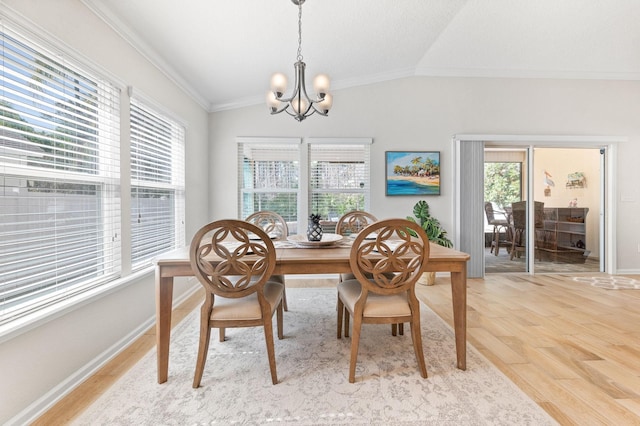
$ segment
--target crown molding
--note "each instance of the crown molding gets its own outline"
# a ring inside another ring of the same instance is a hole
[[[622,80],[627,81],[640,80],[640,73],[636,72],[613,72],[581,71],[575,70],[571,71],[553,70],[528,70],[506,69],[476,68],[444,68],[418,67],[416,70],[416,76],[447,77],[467,77],[472,78],[476,77],[487,78],[511,78],[534,79],[563,79],[586,80]]]
[[[204,109],[209,111],[209,102],[205,99],[186,81],[179,74],[173,67],[158,55],[156,51],[141,39],[131,28],[126,25],[105,7],[103,1],[99,0],[81,0],[83,4],[108,25],[123,39],[171,81],[175,84]]]
[[[362,76],[361,77],[332,81],[332,90],[338,90],[361,86],[399,79],[415,76],[415,68],[404,68],[387,72]],[[213,104],[210,105],[209,112],[217,112],[264,104],[265,100],[264,96],[253,96],[237,100],[232,102]]]

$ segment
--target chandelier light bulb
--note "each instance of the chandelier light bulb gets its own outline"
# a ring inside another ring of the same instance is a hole
[[[332,95],[328,93],[326,93],[322,101],[321,101],[316,104],[319,110],[325,114],[327,114],[330,109],[331,109],[333,100]]]
[[[271,78],[271,90],[275,95],[277,97],[282,97],[286,90],[287,84],[287,77],[282,73],[277,72],[273,74]]]
[[[271,91],[268,91],[266,95],[266,100],[267,104],[271,111],[275,111],[279,108],[281,103],[276,97],[275,93]]]
[[[315,92],[320,100],[329,90],[330,86],[330,82],[329,77],[325,74],[318,74],[314,79],[313,83],[313,87]]]
[[[303,98],[296,98],[292,100],[291,101],[291,106],[296,114],[298,115],[302,115],[306,113],[309,106],[309,103]]]

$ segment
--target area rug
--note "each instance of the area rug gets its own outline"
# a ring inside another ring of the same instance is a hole
[[[587,276],[573,277],[574,281],[587,283],[595,287],[611,290],[625,290],[640,289],[640,281],[631,278],[620,276],[595,276],[589,277]]]
[[[425,380],[420,376],[412,347],[408,324],[404,336],[392,336],[389,325],[365,325],[362,332],[355,384],[348,383],[350,339],[336,339],[336,290],[324,288],[287,288],[289,311],[285,313],[284,340],[274,340],[279,383],[272,386],[262,328],[227,329],[227,341],[220,343],[214,329],[201,388],[192,388],[198,340],[198,308],[173,330],[168,382],[157,385],[155,349],[148,354],[107,391],[73,423],[79,425],[247,425],[280,424],[307,425],[549,425],[557,423],[472,347],[468,344],[466,372],[456,368],[455,343],[452,329],[427,307],[421,303],[422,334],[429,377]]]

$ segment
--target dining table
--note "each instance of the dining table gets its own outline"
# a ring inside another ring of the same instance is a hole
[[[156,333],[157,355],[157,383],[165,383],[168,378],[170,341],[174,277],[190,277],[194,276],[190,263],[188,246],[160,254],[155,260]],[[467,263],[470,258],[469,254],[432,243],[430,243],[430,253],[426,268],[427,272],[450,272],[457,368],[466,370]],[[301,247],[284,241],[275,243],[276,259],[274,274],[327,274],[352,272],[349,261],[351,248],[349,244],[337,244],[333,246],[313,247]]]

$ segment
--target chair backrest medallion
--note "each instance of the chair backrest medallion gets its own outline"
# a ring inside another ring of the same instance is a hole
[[[343,235],[358,233],[367,226],[377,221],[377,219],[373,214],[363,211],[355,210],[346,213],[339,218],[336,227],[336,234]]]
[[[428,237],[425,232],[418,224],[404,219],[387,219],[373,223],[362,230],[356,237],[351,250],[350,261],[351,268],[355,276],[366,290],[381,294],[393,294],[411,290],[426,268],[430,249]],[[412,237],[411,230],[418,238]]]
[[[264,210],[253,213],[246,218],[246,221],[254,224],[262,228],[269,236],[275,240],[286,240],[288,236],[288,227],[286,222],[282,216],[275,212]]]
[[[229,298],[244,297],[254,292],[265,284],[275,268],[275,248],[271,239],[262,228],[248,222],[234,219],[213,221],[201,228],[193,238],[190,248],[190,260],[193,271],[196,277],[208,291],[216,295]],[[209,261],[213,257],[219,261],[214,264]]]

